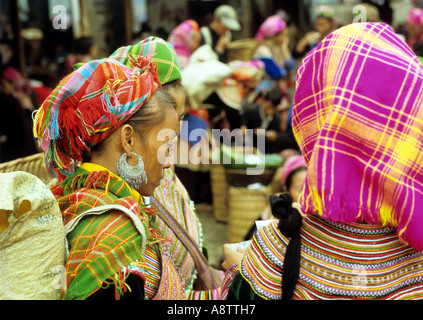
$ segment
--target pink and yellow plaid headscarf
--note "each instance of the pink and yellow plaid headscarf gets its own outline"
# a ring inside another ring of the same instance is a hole
[[[262,24],[259,28],[259,29],[255,37],[256,41],[262,41],[268,38],[276,35],[280,33],[286,27],[286,23],[281,17],[277,15],[273,15],[273,16],[268,17]]]
[[[113,59],[95,60],[84,65],[63,79],[41,106],[35,116],[34,123],[34,136],[39,140],[41,147],[45,153],[45,161],[47,169],[61,181],[68,175],[73,173],[78,162],[82,161],[82,154],[109,136],[141,108],[157,89],[161,87],[157,72],[157,65],[151,61],[151,58],[139,57],[138,60],[133,58],[134,69],[128,67]]]
[[[396,227],[399,238],[419,251],[423,249],[423,68],[415,54],[395,33],[389,25],[382,23],[360,23],[346,26],[332,33],[308,54],[299,67],[293,111],[293,129],[308,168],[308,172],[299,201],[305,213],[316,213],[327,219],[344,223],[365,222],[371,224]]]

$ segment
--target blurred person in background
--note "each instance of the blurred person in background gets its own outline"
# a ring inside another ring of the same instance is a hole
[[[183,69],[188,63],[191,55],[199,46],[201,38],[200,29],[197,22],[193,18],[185,21],[172,30],[168,38],[168,42],[174,47],[181,69]]]
[[[33,103],[26,94],[21,92],[17,92],[14,84],[14,80],[16,75],[13,68],[3,66],[0,70],[0,106],[2,113],[0,120],[0,141],[1,145],[0,162],[7,162],[22,157],[28,156],[37,153],[37,148],[32,133],[32,122],[31,113],[33,109]]]
[[[289,50],[289,41],[290,43],[289,32],[286,22],[278,15],[274,15],[267,18],[262,24],[256,34],[255,38],[257,42],[257,46],[253,53],[252,57],[253,59],[262,61],[265,65],[265,69],[268,81],[275,82],[283,93],[287,92],[289,78],[290,72],[294,70],[296,64]]]
[[[0,40],[0,106],[3,112],[0,121],[0,139],[1,147],[0,162],[7,162],[22,157],[31,155],[37,152],[36,145],[32,135],[32,121],[31,114],[35,109],[36,101],[34,93],[31,87],[30,83],[14,65],[14,53],[11,40],[4,38]]]
[[[296,45],[293,54],[294,58],[301,58],[305,56],[308,52],[317,46],[320,41],[321,41],[329,34],[337,28],[337,24],[334,9],[331,7],[326,5],[322,5],[317,8],[315,27],[315,31],[311,31],[305,34]]]
[[[423,8],[411,8],[407,17],[407,20],[405,24],[405,28],[406,36],[405,34],[407,44],[413,49],[414,44],[418,43],[423,42]]]
[[[232,36],[231,31],[237,31],[241,30],[241,26],[238,20],[236,11],[232,6],[226,5],[222,5],[217,7],[213,15],[213,19],[209,25],[200,28],[201,34],[200,46],[206,44],[210,45],[214,51],[218,54],[219,60],[224,63],[228,63],[228,45],[232,40]]]
[[[71,73],[78,64],[82,63],[86,63],[96,58],[98,52],[98,48],[95,42],[95,39],[91,36],[86,36],[78,38],[74,41],[73,50],[74,52],[69,55],[66,59],[64,65],[64,75]]]
[[[275,151],[274,144],[280,132],[280,126],[281,119],[279,113],[277,112],[277,108],[282,99],[282,94],[279,88],[275,88],[262,94],[262,99],[258,102],[248,106],[244,109],[241,115],[242,123],[241,129],[244,133],[246,129],[250,129],[254,130],[254,136],[265,134],[265,146],[258,146],[257,143],[258,139],[254,138],[253,143],[254,147],[258,148],[262,153],[274,153]],[[263,133],[260,129],[264,129]]]

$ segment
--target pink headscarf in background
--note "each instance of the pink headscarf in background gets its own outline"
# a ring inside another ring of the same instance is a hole
[[[16,69],[10,66],[7,66],[3,71],[1,75],[2,77],[6,79],[13,84],[14,89],[19,92],[23,92],[29,94],[31,90],[30,84],[28,80]]]
[[[269,17],[262,23],[255,37],[256,41],[262,41],[268,38],[278,34],[286,27],[286,22],[278,15],[274,15]]]
[[[409,13],[407,19],[407,23],[412,26],[414,27],[416,34],[407,37],[407,44],[411,47],[416,43],[423,41],[423,9],[419,8],[412,8]]]
[[[185,21],[176,27],[170,34],[168,38],[168,41],[174,48],[179,60],[181,68],[186,66],[192,53],[196,50],[196,43],[195,38],[199,36],[200,31],[198,23],[194,20],[190,19]]]
[[[417,26],[423,26],[423,9],[419,8],[411,8],[409,14],[407,18],[407,22]]]
[[[286,183],[286,180],[291,173],[295,170],[302,167],[306,168],[306,165],[304,159],[302,155],[298,155],[296,156],[292,156],[287,159],[282,168],[281,179],[281,183],[284,184]]]

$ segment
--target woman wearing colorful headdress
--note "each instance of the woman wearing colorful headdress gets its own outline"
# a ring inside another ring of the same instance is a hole
[[[407,17],[406,26],[405,25],[407,34],[406,38],[407,43],[412,49],[414,45],[423,41],[423,9],[421,8],[412,8],[409,13]]]
[[[191,254],[179,239],[175,233],[164,221],[163,217],[167,220],[171,214],[184,230],[193,240],[199,249],[204,249],[202,224],[195,211],[195,206],[186,189],[171,167],[165,171],[163,181],[155,190],[153,196],[149,198],[151,207],[157,214],[151,217],[151,223],[157,226],[163,239],[168,239],[167,243],[171,256],[171,260],[180,275],[188,299],[219,299],[219,286],[224,274],[218,274],[218,279],[211,279],[210,287],[204,285],[200,286],[200,278],[208,275],[198,275],[199,271]],[[134,45],[122,47],[116,50],[110,57],[132,68],[131,56],[143,56],[152,57],[153,61],[157,63],[157,70],[160,81],[164,88],[176,101],[176,110],[180,120],[184,120],[186,95],[181,83],[181,72],[175,51],[169,43],[158,37],[150,37]],[[146,297],[153,297],[158,290],[161,270],[160,259],[165,259],[155,254],[146,261],[151,276],[146,278]]]
[[[414,53],[395,33],[389,25],[382,23],[355,23],[333,32],[308,54],[299,67],[293,113],[294,132],[307,166],[307,174],[298,203],[294,203],[288,194],[270,198],[273,215],[280,220],[260,229],[253,239],[229,288],[228,299],[423,299],[423,293],[423,160],[423,95],[423,68]]]
[[[257,48],[253,51],[253,59],[261,60],[265,65],[265,69],[266,73],[271,80],[278,82],[281,89],[286,89],[287,87],[286,81],[290,71],[292,71],[295,67],[295,62],[290,53],[288,47],[290,39],[289,38],[289,31],[286,23],[279,15],[273,15],[265,20],[260,27],[255,37],[258,44]]]
[[[168,41],[174,48],[178,58],[180,66],[183,69],[188,63],[191,55],[199,46],[201,38],[200,29],[198,24],[195,20],[189,19],[180,24],[174,29],[171,32],[168,38]]]
[[[63,293],[65,299],[110,298],[123,298],[144,299],[144,282],[148,274],[145,261],[153,254],[166,255],[169,249],[162,243],[159,231],[150,223],[152,213],[143,200],[143,196],[151,196],[164,176],[164,170],[170,167],[169,155],[176,142],[179,123],[174,100],[161,86],[157,72],[157,65],[145,56],[130,59],[134,67],[130,68],[113,59],[95,60],[84,65],[63,79],[35,114],[34,133],[45,153],[46,167],[59,179],[59,184],[52,189],[61,210],[66,231],[69,251],[66,267],[66,287]],[[162,285],[158,297],[172,299],[183,299],[185,294],[183,286],[173,265],[164,261],[161,276]],[[175,136],[166,141],[160,141],[156,138],[163,129],[173,131]]]

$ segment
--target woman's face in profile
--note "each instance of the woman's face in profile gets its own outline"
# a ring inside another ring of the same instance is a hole
[[[164,170],[170,168],[172,164],[172,150],[176,149],[176,144],[178,140],[179,124],[179,118],[174,106],[160,106],[160,108],[166,108],[164,119],[160,123],[144,128],[138,136],[139,141],[137,143],[134,149],[134,153],[142,155],[148,180],[138,191],[142,196],[149,196],[153,195],[155,189],[160,185],[161,181],[164,177]]]

